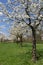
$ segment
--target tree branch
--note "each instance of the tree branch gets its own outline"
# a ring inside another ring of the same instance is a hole
[[[33,29],[33,27],[29,21],[29,24],[25,22],[25,20],[23,18],[22,21],[23,21],[32,29]]]
[[[28,6],[28,0],[27,3],[27,7],[25,9],[26,14],[30,17],[28,19],[29,21],[29,26],[31,24],[30,13],[29,15]]]
[[[38,29],[36,28],[40,25],[40,21],[36,26],[35,28]]]
[[[42,18],[41,16],[38,20],[38,18],[40,15],[40,13],[43,8],[40,8],[39,12],[38,13],[38,17],[35,19],[40,21],[39,22],[37,25],[36,23],[35,29],[36,27],[36,30],[39,25],[41,20],[42,20]],[[40,20],[40,18],[41,18],[41,19]]]

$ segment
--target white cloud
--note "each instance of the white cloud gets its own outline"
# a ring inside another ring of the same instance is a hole
[[[6,19],[3,19],[4,22]]]
[[[0,16],[3,15],[2,11],[1,13],[0,11]]]
[[[7,27],[5,25],[1,25],[3,26],[0,26],[0,29],[5,28]]]
[[[6,0],[9,2],[7,3],[11,3],[11,1],[10,0]]]

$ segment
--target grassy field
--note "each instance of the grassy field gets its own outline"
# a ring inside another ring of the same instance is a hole
[[[37,54],[39,54],[39,58],[40,57],[36,63],[33,63],[31,59],[32,57],[32,50],[31,52],[32,48],[32,44],[30,43],[26,43],[24,44],[23,42],[23,47],[20,47],[20,45],[18,45],[15,43],[0,43],[0,65],[43,65],[43,44],[37,44]]]

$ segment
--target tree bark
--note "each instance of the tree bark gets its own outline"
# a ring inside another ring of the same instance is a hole
[[[20,37],[20,44],[22,47],[22,34]]]
[[[17,37],[16,41],[18,45],[18,35],[15,37]]]
[[[37,57],[36,56],[36,31],[33,26],[32,33],[33,42],[32,47],[32,58],[33,62],[36,62]]]

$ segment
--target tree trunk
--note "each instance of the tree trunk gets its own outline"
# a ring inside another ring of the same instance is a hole
[[[18,35],[16,41],[17,43],[18,45]]]
[[[32,32],[32,36],[33,40],[32,49],[32,58],[33,62],[36,62],[37,57],[36,56],[36,31],[33,27]]]
[[[20,37],[20,44],[22,47],[22,34]]]

